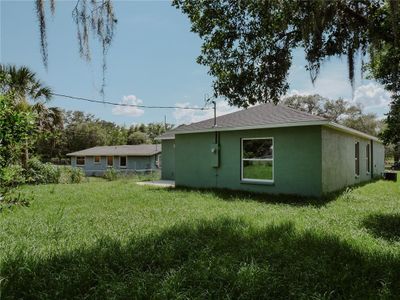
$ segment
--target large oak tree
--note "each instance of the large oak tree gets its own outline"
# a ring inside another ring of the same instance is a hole
[[[350,82],[354,86],[354,70],[356,54],[360,54],[363,59],[362,69],[368,71],[368,76],[383,84],[387,90],[393,93],[393,102],[388,118],[388,134],[384,136],[387,142],[400,141],[399,111],[400,107],[400,85],[399,81],[400,59],[399,37],[400,33],[399,0],[294,0],[290,1],[268,0],[223,0],[219,1],[207,0],[174,0],[173,4],[189,17],[192,25],[191,29],[201,37],[203,42],[198,62],[209,68],[209,74],[213,76],[215,96],[224,96],[232,106],[245,107],[261,102],[278,102],[288,89],[287,77],[292,61],[292,52],[296,47],[304,49],[311,81],[314,82],[325,59],[334,56],[346,56],[348,64],[348,75]]]

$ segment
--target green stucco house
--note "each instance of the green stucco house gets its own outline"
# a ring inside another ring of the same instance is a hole
[[[267,103],[222,116],[216,118],[216,127],[213,119],[180,126],[160,136],[163,151],[162,180],[175,180],[175,185],[199,188],[222,188],[279,194],[295,194],[307,196],[318,196],[355,184],[368,181],[381,176],[384,170],[384,147],[376,137],[339,125],[321,117],[313,115],[284,106]]]
[[[71,157],[71,166],[73,167],[82,168],[87,176],[101,176],[109,169],[113,169],[118,172],[126,173],[135,172],[149,172],[156,171],[159,169],[161,161],[161,145],[157,144],[144,144],[140,145],[128,145],[106,146],[98,146],[66,154]]]

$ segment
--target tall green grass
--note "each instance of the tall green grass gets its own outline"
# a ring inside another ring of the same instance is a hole
[[[380,181],[350,190],[319,203],[315,199],[254,195],[223,191],[205,191],[182,189],[162,189],[137,185],[129,180],[118,180],[66,185],[27,186],[22,192],[34,195],[36,200],[29,207],[5,211],[0,215],[0,298],[38,298],[42,299],[69,298],[153,298],[163,299],[176,298],[250,298],[299,299],[400,298],[400,240],[398,226],[400,222],[400,184]]]

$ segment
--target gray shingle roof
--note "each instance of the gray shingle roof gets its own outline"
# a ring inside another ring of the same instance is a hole
[[[67,156],[127,156],[149,156],[161,153],[161,144],[142,144],[140,145],[129,145],[107,146],[99,146],[67,154]]]
[[[267,103],[248,108],[243,110],[217,117],[217,129],[220,130],[238,128],[254,128],[271,125],[276,125],[292,123],[304,123],[306,125],[313,122],[324,121],[328,122],[328,120],[322,117],[310,114],[281,105]],[[199,132],[213,129],[214,120],[212,118],[207,120],[187,125],[183,125],[167,132],[159,137],[159,139],[174,139],[175,134],[187,132]]]

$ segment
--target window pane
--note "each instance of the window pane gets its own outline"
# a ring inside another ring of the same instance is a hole
[[[112,156],[108,156],[107,159],[107,165],[109,166],[113,166],[113,157]]]
[[[76,164],[79,165],[84,165],[85,163],[85,157],[77,157],[76,160]]]
[[[243,158],[270,159],[272,159],[273,153],[273,146],[272,139],[256,139],[252,140],[243,140]]]
[[[95,156],[94,161],[97,163],[101,162],[100,161],[100,156]]]
[[[360,170],[359,155],[359,142],[356,142],[355,145],[355,171],[356,175],[359,175],[360,174]]]
[[[120,157],[120,166],[126,166],[126,157]]]
[[[271,161],[251,161],[244,160],[243,163],[243,179],[249,179],[268,180],[272,180],[273,178],[273,162]]]

